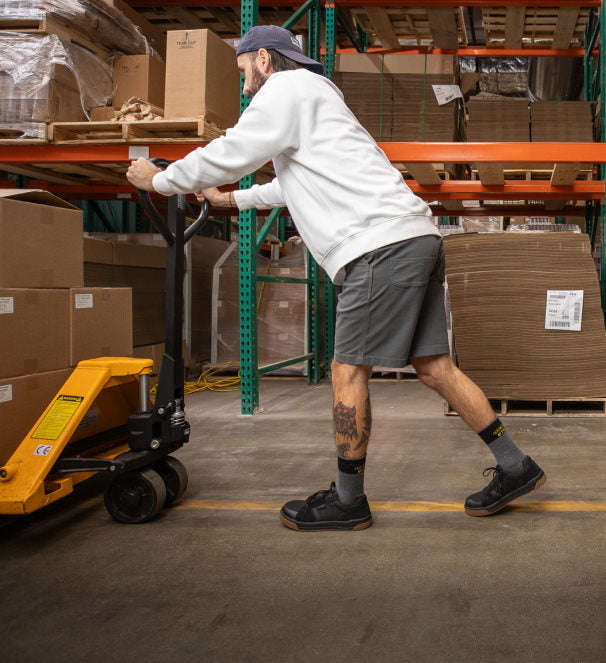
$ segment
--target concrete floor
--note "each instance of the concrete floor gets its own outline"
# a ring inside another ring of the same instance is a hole
[[[298,533],[282,527],[276,510],[287,499],[300,498],[327,486],[336,473],[331,438],[331,397],[328,383],[308,388],[302,380],[271,380],[261,382],[261,415],[240,416],[239,393],[198,393],[188,397],[187,408],[193,434],[191,443],[177,454],[189,470],[190,486],[183,502],[144,525],[120,525],[111,520],[102,504],[102,482],[97,477],[71,497],[21,520],[0,523],[0,659],[6,663],[72,661],[81,662],[310,663],[535,662],[602,662],[606,660],[606,510],[606,418],[505,417],[505,424],[520,446],[545,468],[548,484],[515,507],[490,518],[470,518],[460,511],[466,495],[483,487],[482,469],[494,463],[489,452],[458,418],[444,416],[442,401],[416,381],[373,381],[371,388],[374,423],[365,483],[376,520],[372,528],[354,533]]]

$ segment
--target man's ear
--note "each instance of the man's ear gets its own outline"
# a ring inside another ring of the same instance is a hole
[[[265,48],[260,48],[258,52],[257,56],[260,68],[263,73],[267,75],[273,73],[273,70],[271,62],[271,57],[269,53]]]

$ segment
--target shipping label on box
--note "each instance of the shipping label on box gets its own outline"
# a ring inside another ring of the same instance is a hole
[[[583,300],[584,290],[563,291],[547,290],[547,299],[545,323],[545,329],[551,329],[577,331],[581,331],[582,320]]]

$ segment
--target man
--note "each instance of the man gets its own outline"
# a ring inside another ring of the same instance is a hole
[[[341,290],[337,305],[334,359],[332,363],[334,433],[338,457],[338,482],[306,499],[287,502],[279,512],[283,524],[295,530],[364,529],[373,523],[363,486],[365,461],[372,420],[368,384],[373,364],[400,368],[411,362],[421,380],[444,397],[474,431],[486,442],[498,462],[489,485],[466,499],[465,513],[478,516],[494,514],[514,499],[545,483],[544,471],[520,451],[497,418],[483,392],[453,364],[449,354],[444,307],[444,256],[442,240],[427,205],[412,193],[401,176],[348,109],[339,90],[324,76],[321,64],[304,56],[291,33],[274,25],[253,27],[237,46],[237,65],[245,79],[243,92],[253,99],[235,127],[203,148],[199,148],[161,172],[144,158],[133,162],[126,176],[136,187],[165,194],[198,192],[216,206],[236,206],[241,209],[287,206],[308,249]],[[277,177],[268,184],[228,193],[219,192],[216,186],[235,182],[272,160]]]

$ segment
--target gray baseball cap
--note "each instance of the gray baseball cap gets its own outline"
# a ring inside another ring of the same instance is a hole
[[[252,26],[238,44],[236,55],[257,50],[261,48],[275,50],[284,56],[293,60],[315,73],[323,75],[324,69],[322,64],[304,55],[294,35],[289,31],[278,26],[270,25]]]

